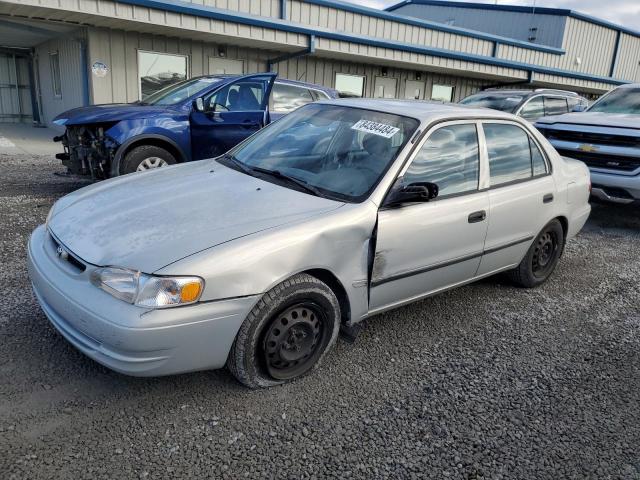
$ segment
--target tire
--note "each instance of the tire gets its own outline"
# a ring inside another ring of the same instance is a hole
[[[335,342],[340,328],[341,314],[338,299],[328,286],[313,276],[306,274],[297,274],[273,288],[262,297],[250,312],[240,328],[230,352],[226,366],[238,381],[249,388],[263,388],[278,385],[301,377],[317,367]]]
[[[565,243],[563,227],[558,219],[554,219],[546,225],[535,239],[524,258],[517,268],[507,273],[509,277],[516,285],[526,288],[531,288],[539,286],[549,278],[555,269],[559,259],[563,252]]]
[[[152,145],[142,145],[134,148],[126,154],[121,163],[119,171],[121,175],[157,168],[177,163],[176,158],[168,151],[160,147]]]

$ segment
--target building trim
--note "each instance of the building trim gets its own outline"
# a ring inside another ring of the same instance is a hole
[[[621,42],[622,32],[618,29],[616,36],[614,51],[611,63],[609,76],[613,78],[614,76],[618,61],[621,46]]]
[[[479,3],[474,3],[461,1],[439,0],[405,0],[385,8],[385,11],[392,12],[404,6],[411,4],[419,5],[438,6],[484,10],[504,11],[570,17],[625,33],[640,38],[640,31],[632,29],[586,14],[574,10],[545,7],[537,7],[495,4]]]
[[[630,81],[554,68],[473,54],[464,53],[433,47],[428,47],[389,40],[385,40],[354,34],[337,32],[319,27],[309,27],[282,20],[259,17],[176,0],[118,0],[121,3],[213,19],[307,35],[326,39],[395,50],[475,63],[551,75],[567,78],[617,85],[634,83]]]
[[[367,16],[430,29],[443,32],[460,35],[492,42],[499,42],[505,44],[532,50],[559,55],[563,55],[567,52],[563,49],[519,40],[460,27],[452,26],[430,21],[388,12],[388,11],[335,0],[299,0],[305,3],[343,10],[348,12],[361,14]]]

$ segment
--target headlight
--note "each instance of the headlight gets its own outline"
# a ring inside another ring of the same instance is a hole
[[[203,290],[204,282],[200,277],[165,277],[149,275],[136,271],[114,267],[105,267],[95,270],[91,275],[91,282],[95,285],[117,298],[129,303],[148,308],[161,308],[194,303],[198,301]]]

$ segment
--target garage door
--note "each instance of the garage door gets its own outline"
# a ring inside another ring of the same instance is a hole
[[[19,122],[31,123],[33,119],[32,116],[30,86],[29,81],[29,60],[27,57],[9,53],[0,53],[0,122],[9,123],[21,123]]]

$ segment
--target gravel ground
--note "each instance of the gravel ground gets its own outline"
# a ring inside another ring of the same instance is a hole
[[[474,479],[640,479],[640,209],[597,205],[584,232],[569,244],[557,272],[545,286],[534,290],[518,290],[498,279],[489,279],[371,319],[354,345],[340,342],[319,371],[293,384],[258,392],[241,388],[225,370],[154,379],[130,378],[111,372],[80,354],[50,327],[30,291],[25,262],[25,246],[30,230],[43,221],[53,200],[83,184],[52,174],[62,169],[56,162],[36,157],[0,158],[0,419],[0,476],[4,478],[160,478],[171,476],[210,478],[412,478],[416,477]]]

